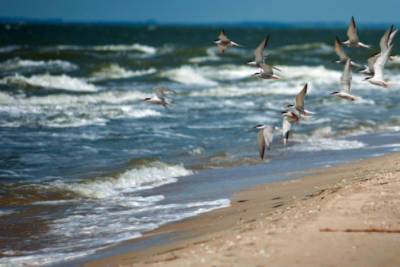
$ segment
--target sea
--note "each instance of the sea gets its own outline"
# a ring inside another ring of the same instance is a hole
[[[53,265],[91,256],[129,240],[137,238],[159,226],[230,205],[230,197],[240,189],[262,183],[299,177],[309,170],[400,151],[400,57],[395,57],[386,65],[385,76],[391,87],[387,89],[368,84],[357,69],[353,69],[352,93],[361,98],[354,102],[339,100],[329,94],[340,89],[340,77],[344,66],[334,62],[336,58],[334,47],[335,35],[345,41],[346,25],[334,27],[299,27],[293,26],[277,27],[250,25],[210,25],[48,24],[4,24],[0,25],[0,266],[34,266]],[[287,146],[282,145],[282,111],[285,104],[291,103],[306,82],[309,86],[304,106],[316,114],[292,126],[292,135]],[[268,34],[267,61],[280,69],[281,80],[263,80],[252,76],[258,69],[245,64],[253,59],[254,49]],[[372,49],[344,48],[355,62],[365,64],[369,56],[379,50],[379,40],[386,28],[362,26],[358,28],[360,39],[365,43],[374,45]],[[277,127],[271,149],[267,151],[265,161],[259,160],[256,124],[267,124]],[[155,87],[165,87],[175,91],[169,109],[147,103],[142,100],[153,95]],[[223,26],[229,38],[242,45],[220,54],[214,42]]]

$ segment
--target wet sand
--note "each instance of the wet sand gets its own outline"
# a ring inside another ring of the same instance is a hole
[[[400,153],[398,153],[318,170],[303,178],[288,181],[265,184],[242,191],[233,196],[230,207],[211,212],[186,220],[164,226],[145,235],[142,239],[161,234],[168,234],[173,237],[170,243],[152,247],[146,250],[126,253],[86,263],[86,266],[400,266]]]

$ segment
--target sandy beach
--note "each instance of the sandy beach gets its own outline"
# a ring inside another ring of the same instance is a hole
[[[258,186],[239,192],[234,196],[230,207],[207,213],[200,216],[162,227],[145,235],[144,238],[163,233],[172,233],[178,237],[168,244],[152,247],[146,250],[123,254],[86,263],[86,266],[400,266],[400,165],[400,153],[385,156],[317,170],[303,178]]]

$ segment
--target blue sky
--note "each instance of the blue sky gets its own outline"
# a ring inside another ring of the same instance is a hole
[[[260,0],[203,0],[199,1],[181,0],[148,0],[144,1],[132,0],[20,0],[0,0],[0,17],[12,18],[17,17],[47,19],[62,19],[68,21],[130,21],[134,22],[138,21],[155,20],[161,23],[204,23],[227,22],[258,21],[281,22],[314,22],[318,21],[329,22],[347,22],[352,14],[359,22],[386,23],[400,21],[400,0],[383,0],[379,1],[365,0]]]

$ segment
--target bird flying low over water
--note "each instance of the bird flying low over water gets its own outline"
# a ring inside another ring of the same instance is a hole
[[[354,47],[359,48],[357,47],[367,48],[371,48],[371,46],[360,42],[357,31],[356,23],[354,17],[351,17],[351,18],[347,32],[347,34],[348,40],[342,43],[345,45],[349,47]]]
[[[269,150],[273,140],[273,135],[274,127],[263,124],[258,124],[260,125],[257,125],[253,128],[259,129],[257,140],[258,141],[259,153],[260,157],[262,160],[264,159],[265,149],[267,149]]]
[[[225,49],[226,49],[229,47],[236,47],[240,46],[240,45],[230,40],[225,33],[224,29],[223,31],[222,29],[218,37],[218,40],[217,40],[213,43],[217,44],[218,48],[220,53],[224,53]]]
[[[170,94],[175,94],[177,93],[173,90],[167,88],[161,87],[159,87],[154,89],[155,93],[152,97],[145,98],[144,101],[152,104],[159,105],[160,105],[167,109],[169,107],[167,106],[171,104],[172,103],[167,100],[166,96]]]
[[[286,145],[288,141],[291,131],[291,127],[292,123],[298,123],[300,119],[301,115],[299,114],[297,110],[293,109],[289,109],[282,112],[282,118],[283,116],[282,123],[282,133],[283,141],[284,145]]]
[[[373,76],[367,77],[366,80],[372,84],[379,86],[381,86],[387,88],[389,87],[389,85],[383,78],[383,73],[384,67],[389,58],[393,45],[391,45],[385,50],[387,51],[382,51],[376,59],[376,60],[373,66],[374,72]]]
[[[343,50],[342,43],[339,38],[339,37],[336,36],[335,43],[335,51],[339,59],[336,61],[334,62],[341,64],[345,64],[347,60],[349,57],[345,51]],[[360,68],[361,66],[361,65],[354,63],[356,62],[351,61],[351,65],[354,67],[356,67]]]
[[[254,52],[255,58],[255,60],[247,63],[249,65],[255,66],[259,66],[264,63],[265,63],[264,49],[267,47],[270,36],[269,35],[264,39],[263,39],[259,45],[257,47]]]
[[[389,46],[393,45],[393,40],[395,36],[397,33],[398,29],[395,29],[393,25],[385,32],[385,34],[381,37],[380,42],[380,52],[374,54],[368,58],[368,65],[361,71],[360,72],[369,76],[374,76],[375,71],[374,70],[374,65],[379,57],[380,57],[382,51],[386,51],[389,47]],[[387,60],[392,60],[392,58],[389,53],[389,59]]]
[[[302,89],[297,95],[295,99],[295,104],[290,104],[285,107],[289,109],[292,108],[293,108],[298,111],[301,116],[308,116],[314,114],[314,112],[309,111],[304,108],[304,100],[307,93],[308,88],[308,84],[306,83]]]
[[[380,56],[380,52],[374,54],[368,58],[367,64],[364,69],[360,71],[360,72],[369,76],[373,76],[374,74],[374,65],[378,57]]]
[[[352,79],[351,66],[350,59],[347,59],[346,63],[345,64],[343,72],[341,76],[340,81],[341,90],[339,91],[332,92],[331,95],[333,95],[339,98],[345,99],[347,100],[354,101],[359,98],[355,96],[350,93],[351,91],[351,83]]]
[[[253,74],[252,76],[258,77],[264,79],[281,79],[281,77],[275,74],[274,73],[274,68],[275,70],[279,70],[279,69],[270,65],[263,63],[262,63],[258,66],[260,67],[260,71]]]

